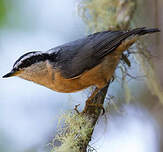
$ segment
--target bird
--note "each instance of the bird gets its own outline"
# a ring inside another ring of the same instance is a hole
[[[150,28],[142,27],[129,30],[111,30],[94,33],[77,40],[52,48],[45,52],[37,51],[28,52],[17,59],[13,66],[11,71],[2,77],[5,78],[16,76],[31,81],[44,86],[48,88],[58,92],[69,93],[76,92],[87,88],[91,86],[95,86],[96,87],[92,94],[88,98],[86,102],[90,104],[92,103],[92,100],[100,90],[106,86],[111,79],[118,64],[122,56],[124,51],[128,49],[131,45],[135,43],[137,39],[141,36],[149,33],[160,32],[159,28]]]

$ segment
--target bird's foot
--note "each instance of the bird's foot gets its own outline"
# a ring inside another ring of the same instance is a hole
[[[87,100],[86,103],[85,107],[82,113],[87,113],[89,109],[91,110],[89,111],[93,111],[92,112],[98,108],[102,109],[102,115],[104,115],[105,111],[104,106],[103,108],[103,104],[94,103],[91,101]],[[93,107],[91,108],[89,107]]]
[[[115,76],[113,75],[111,78],[110,82],[113,82],[115,80]]]
[[[75,105],[74,109],[78,115],[79,114],[81,113],[78,111],[78,107],[80,104],[76,105]]]

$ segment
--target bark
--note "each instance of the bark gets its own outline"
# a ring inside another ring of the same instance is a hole
[[[97,107],[93,107],[89,106],[84,108],[88,109],[85,111],[87,112],[83,114],[83,117],[86,117],[89,121],[90,123],[91,121],[90,125],[91,123],[90,127],[93,128],[91,132],[88,135],[88,140],[87,138],[86,142],[83,142],[84,144],[79,145],[81,150],[81,152],[85,152],[87,151],[87,147],[89,143],[91,140],[92,135],[94,130],[94,128],[99,117],[101,112],[101,109]],[[93,103],[98,104],[99,104],[103,105],[106,94],[110,83],[108,83],[108,85],[102,89],[96,97],[94,98]],[[82,143],[81,140],[80,143]]]

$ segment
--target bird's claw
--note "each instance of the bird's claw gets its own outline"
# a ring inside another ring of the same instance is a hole
[[[81,113],[78,111],[78,106],[80,106],[80,104],[76,105],[75,105],[74,109],[78,115],[79,114]]]
[[[94,103],[86,103],[86,105],[82,113],[87,113],[88,107],[93,107],[102,109],[102,115],[106,114],[105,113],[105,110],[102,104]]]

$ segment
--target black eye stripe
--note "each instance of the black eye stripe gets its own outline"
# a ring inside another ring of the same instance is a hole
[[[24,57],[30,55],[28,54],[33,54],[39,52],[37,51],[32,51],[34,52],[29,52],[23,55],[14,63],[13,67],[24,58]]]
[[[24,60],[22,62],[18,67],[19,68],[23,68],[28,67],[33,64],[43,61],[47,60],[48,59],[48,55],[44,54],[40,55],[39,53],[39,55],[31,56],[31,57]]]
[[[23,55],[16,61],[13,67],[13,69],[17,70],[31,66],[33,64],[39,63],[39,62],[43,61],[43,62],[47,60],[54,62],[56,61],[58,54],[54,53],[53,54],[43,53],[38,51],[36,52],[30,52]]]

